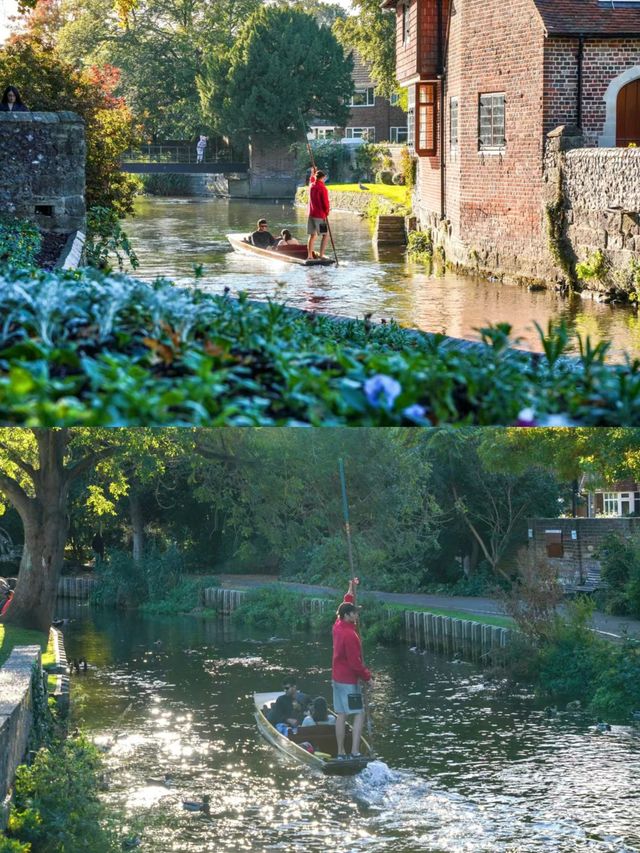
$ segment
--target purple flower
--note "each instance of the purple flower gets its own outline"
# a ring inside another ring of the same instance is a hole
[[[394,379],[388,376],[381,374],[376,374],[365,381],[364,386],[364,391],[368,401],[373,407],[381,407],[387,409],[391,409],[396,399],[401,393],[401,385]]]
[[[405,408],[402,412],[402,414],[405,418],[416,421],[420,420],[424,420],[426,413],[426,408],[419,404],[413,404]]]

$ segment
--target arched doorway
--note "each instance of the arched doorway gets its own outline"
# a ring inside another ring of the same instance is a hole
[[[630,142],[640,146],[640,79],[635,79],[621,88],[617,96],[616,109],[616,147],[627,147]]]

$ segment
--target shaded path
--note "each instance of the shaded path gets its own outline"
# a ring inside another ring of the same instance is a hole
[[[391,593],[365,590],[362,593],[371,595],[379,600],[391,603],[462,611],[470,614],[505,615],[504,607],[499,600],[483,597],[449,596],[427,594]],[[288,589],[311,594],[332,595],[338,598],[345,592],[328,587],[279,580],[272,575],[233,575],[223,574],[218,576],[222,587],[232,589],[259,587],[276,583]],[[614,616],[597,611],[593,614],[592,625],[597,632],[606,636],[619,638],[625,635],[640,636],[640,620],[628,617]]]

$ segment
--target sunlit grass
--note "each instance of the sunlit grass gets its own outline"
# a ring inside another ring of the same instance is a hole
[[[406,187],[402,186],[384,184],[368,183],[364,183],[363,185],[373,195],[377,195],[388,199],[398,204],[405,204],[407,195]],[[327,185],[328,189],[333,192],[352,192],[362,194],[363,191],[358,183],[344,184],[336,184],[332,183]]]
[[[53,664],[53,649],[45,634],[38,631],[22,629],[11,626],[0,625],[0,666],[5,662],[15,647],[30,645],[39,645],[43,652],[46,648],[46,653],[43,657],[43,662],[46,660]]]

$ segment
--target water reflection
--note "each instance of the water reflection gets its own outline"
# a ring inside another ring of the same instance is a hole
[[[313,694],[329,694],[329,638],[301,636],[274,642],[238,633],[228,626],[184,618],[159,618],[96,613],[82,607],[65,631],[69,656],[84,654],[90,662],[89,673],[74,678],[74,693],[84,693],[88,700],[82,712],[87,729],[105,746],[112,784],[105,796],[120,818],[123,834],[140,834],[143,850],[155,853],[219,850],[404,853],[477,851],[537,853],[580,851],[640,851],[640,803],[639,799],[640,741],[628,728],[616,727],[604,736],[594,733],[591,721],[568,713],[549,719],[530,694],[506,694],[473,666],[401,650],[372,649],[367,659],[377,675],[373,744],[381,758],[358,777],[342,779],[318,775],[281,757],[259,737],[251,712],[252,691],[276,689],[284,673],[297,670],[301,687]],[[183,800],[199,800],[207,793],[211,798],[210,814],[187,812]]]
[[[230,231],[252,231],[258,218],[265,214],[274,233],[286,226],[302,240],[307,226],[304,211],[290,205],[209,199],[137,199],[136,217],[125,224],[142,264],[137,274],[146,280],[162,274],[182,284],[194,284],[193,266],[204,265],[204,276],[198,280],[201,287],[220,294],[227,285],[234,295],[245,289],[255,299],[280,298],[299,308],[360,317],[369,312],[376,318],[394,318],[403,325],[475,340],[479,339],[478,329],[490,323],[509,321],[523,348],[540,350],[535,321],[546,330],[549,320],[564,318],[572,328],[590,335],[594,341],[605,339],[613,342],[613,353],[619,361],[624,351],[640,354],[640,321],[634,309],[608,306],[580,296],[564,296],[552,291],[528,291],[522,287],[463,277],[448,273],[440,277],[428,274],[422,266],[407,259],[398,249],[377,250],[373,245],[368,224],[351,214],[333,213],[333,228],[340,264],[338,268],[303,268],[241,256],[230,251],[225,236]]]

